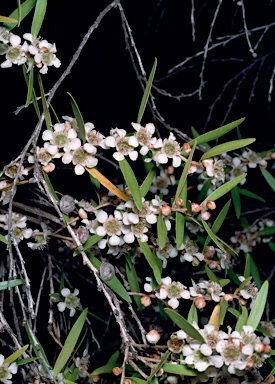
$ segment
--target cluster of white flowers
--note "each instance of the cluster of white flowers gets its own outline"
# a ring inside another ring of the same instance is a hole
[[[6,60],[1,65],[2,68],[9,68],[14,64],[21,65],[26,63],[29,71],[32,66],[38,67],[41,74],[46,74],[49,66],[55,66],[57,69],[61,64],[60,60],[56,56],[56,46],[41,38],[32,36],[30,33],[26,33],[22,36],[25,40],[21,45],[21,37],[10,32],[4,27],[0,27],[0,41],[4,43],[2,46],[2,50],[5,55]]]
[[[181,354],[184,358],[180,358],[181,363],[195,369],[199,372],[204,372],[206,378],[205,382],[210,378],[217,376],[223,367],[227,373],[241,376],[246,372],[260,367],[270,355],[271,351],[270,340],[268,336],[259,336],[255,334],[253,327],[244,325],[241,332],[233,331],[228,325],[228,333],[215,329],[214,325],[208,324],[201,330],[194,321],[193,326],[197,329],[205,341],[203,342],[193,339],[181,330],[172,334],[170,339],[167,344],[170,351],[177,354]]]
[[[241,305],[245,305],[249,299],[251,301],[250,306],[251,306],[257,297],[258,293],[258,288],[256,287],[254,282],[249,281],[240,289],[237,288],[234,293],[225,293],[221,285],[217,282],[206,280],[202,280],[196,283],[191,279],[192,283],[192,286],[188,288],[178,281],[173,281],[171,277],[168,276],[161,279],[161,284],[154,290],[152,283],[152,278],[148,277],[145,278],[144,289],[145,293],[150,293],[154,292],[156,297],[161,300],[167,300],[167,305],[175,310],[180,305],[179,299],[193,300],[195,305],[199,309],[203,309],[206,305],[206,301],[213,301],[219,303],[222,299],[230,302],[235,299],[238,300]],[[246,279],[242,276],[238,277],[241,283]]]
[[[11,216],[13,234],[14,238],[17,243],[24,239],[29,239],[32,235],[32,229],[28,228],[27,227],[27,217],[23,215],[16,213],[12,213],[12,218]],[[0,217],[0,222],[4,224],[2,225],[3,229],[7,231],[8,229],[8,214],[1,214]],[[6,233],[5,237],[8,238],[8,236]]]
[[[3,355],[1,353],[0,356],[0,382],[2,382],[6,384],[12,384],[12,382],[10,379],[12,378],[12,374],[16,374],[18,368],[16,362],[14,362],[11,364],[5,364],[4,361],[5,359]]]
[[[272,236],[263,237],[259,235],[259,232],[267,228],[274,227],[275,222],[271,219],[267,218],[262,220],[261,220],[254,224],[246,228],[241,231],[236,231],[234,235],[229,239],[233,244],[238,252],[242,250],[244,252],[251,252],[254,246],[262,242],[266,243],[272,240]]]

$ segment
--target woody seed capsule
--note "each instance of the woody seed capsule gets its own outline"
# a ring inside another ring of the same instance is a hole
[[[73,197],[69,195],[64,195],[60,200],[59,206],[61,211],[66,214],[73,212],[75,208],[75,202]]]

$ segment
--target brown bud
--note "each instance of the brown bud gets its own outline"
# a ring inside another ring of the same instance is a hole
[[[196,307],[196,308],[201,309],[202,309],[206,306],[206,302],[204,298],[200,297],[198,297],[195,301],[194,303]]]
[[[216,208],[216,205],[214,201],[208,200],[206,204],[207,208],[212,210]]]
[[[192,203],[191,205],[192,209],[192,213],[193,212],[197,213],[200,212],[201,208],[200,205],[196,203]]]
[[[181,198],[177,198],[176,203],[176,205],[180,207],[184,206],[184,202]]]
[[[164,216],[169,216],[171,213],[171,207],[167,205],[165,205],[161,207],[161,211]]]
[[[268,344],[267,343],[264,347],[264,351],[262,352],[269,354],[270,354],[271,350],[271,346]]]
[[[140,300],[142,305],[144,306],[142,307],[147,307],[151,305],[151,300],[149,296],[145,295],[143,296],[142,296]]]
[[[230,293],[227,293],[226,295],[225,293],[224,300],[228,302],[233,301],[234,297],[234,295]]]
[[[122,371],[121,372],[121,368],[117,367],[114,367],[112,370],[112,371],[115,376],[119,376],[120,375]]]

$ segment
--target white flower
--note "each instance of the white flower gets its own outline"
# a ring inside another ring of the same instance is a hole
[[[14,64],[21,65],[25,63],[27,59],[26,56],[27,47],[27,43],[24,43],[22,47],[20,44],[21,43],[21,39],[18,35],[11,34],[9,41],[11,45],[8,49],[5,56],[6,57],[6,61],[4,61],[1,65],[2,68],[8,68],[12,66],[12,64]]]
[[[34,59],[35,65],[39,68],[41,68],[39,72],[43,74],[47,73],[48,69],[48,66],[55,66],[56,68],[60,67],[61,63],[59,59],[57,58],[55,54],[56,52],[56,48],[55,44],[51,44],[46,40],[41,40],[38,45],[39,51],[35,54]]]
[[[81,146],[71,152],[72,160],[72,162],[75,166],[74,170],[77,175],[81,175],[85,172],[85,168],[83,167],[91,168],[95,167],[97,165],[98,161],[95,157],[87,152],[83,146]]]
[[[165,277],[167,278],[162,278],[161,280],[163,284],[159,287],[159,292],[156,293],[156,297],[163,300],[167,298],[167,297],[171,300],[168,300],[168,305],[174,309],[175,309],[179,306],[179,302],[178,299],[181,298],[188,299],[190,298],[190,294],[188,290],[186,290],[186,287],[179,282],[171,281],[173,280],[169,277]]]
[[[153,180],[153,184],[150,188],[150,191],[153,193],[157,193],[158,190],[160,194],[166,195],[169,193],[168,186],[171,185],[175,185],[176,180],[174,175],[167,175],[162,169],[160,172],[160,175],[155,177]]]
[[[200,261],[204,260],[204,256],[202,253],[198,252],[199,248],[198,247],[192,240],[186,239],[186,242],[183,244],[182,245],[179,250],[185,250],[186,252],[180,257],[180,261],[182,262],[186,261],[191,262],[193,262],[194,259],[196,259]]]
[[[146,124],[143,128],[140,124],[136,123],[132,123],[133,128],[138,132],[134,135],[139,145],[141,145],[140,154],[145,155],[146,155],[151,147],[151,138],[155,131],[155,127],[152,123]]]
[[[248,162],[248,167],[251,168],[256,168],[258,164],[261,166],[266,166],[267,162],[259,156],[258,157],[257,153],[249,149],[248,149],[242,153],[242,158],[246,161]]]
[[[4,383],[5,384],[12,384],[12,382],[10,379],[12,378],[12,374],[16,374],[18,368],[16,362],[14,362],[11,364],[5,364],[4,361],[5,359],[3,355],[1,353],[0,356],[0,382]]]
[[[66,297],[65,298],[64,302],[59,302],[57,305],[60,312],[63,312],[66,308],[70,309],[70,313],[69,316],[71,317],[75,315],[76,310],[75,308],[80,306],[80,300],[77,296],[79,292],[79,290],[75,288],[73,293],[67,288],[63,288],[61,291],[62,296]]]
[[[172,163],[174,167],[179,167],[181,163],[181,152],[179,143],[176,140],[176,138],[173,133],[170,133],[169,138],[164,140],[153,138],[156,140],[152,140],[153,146],[155,149],[160,148],[160,150],[156,151],[156,152],[153,157],[157,164],[166,164],[170,158],[172,159]]]
[[[215,185],[217,181],[224,181],[225,176],[224,169],[224,164],[223,160],[214,159],[206,159],[208,160],[203,160],[202,162],[206,170],[207,175],[212,178],[211,183]]]
[[[231,180],[247,172],[247,166],[240,161],[242,160],[238,157],[234,157],[230,165],[233,167],[231,171],[230,172],[230,177],[229,179]],[[246,178],[244,178],[240,183],[240,185],[242,185],[246,182]]]
[[[158,257],[158,258],[162,260],[163,264],[163,268],[166,268],[167,266],[167,260],[169,257],[172,258],[176,257],[178,255],[178,251],[175,247],[174,248],[170,242],[167,242],[164,247],[163,249],[159,248],[156,250],[156,254]]]
[[[114,153],[113,156],[117,161],[122,161],[127,154],[133,162],[136,160],[138,156],[138,152],[134,149],[138,146],[138,142],[135,136],[126,136],[126,131],[122,129],[115,128],[110,131],[110,136],[106,137],[105,140],[105,145],[110,148],[116,148],[117,152]]]

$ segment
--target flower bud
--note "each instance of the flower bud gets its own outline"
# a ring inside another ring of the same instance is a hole
[[[143,296],[142,296],[140,300],[142,305],[144,306],[142,307],[147,307],[151,305],[151,300],[149,296],[145,295]]]
[[[191,205],[192,209],[192,213],[193,212],[197,213],[200,212],[201,208],[200,205],[196,203],[192,203]]]
[[[234,295],[229,293],[227,293],[226,295],[225,293],[224,300],[228,302],[233,301],[234,297]]]
[[[98,375],[94,376],[91,376],[92,381],[93,383],[97,383],[100,379],[100,376]]]
[[[88,216],[86,211],[82,208],[80,208],[78,212],[79,217],[82,219],[87,219]]]
[[[251,359],[247,362],[246,367],[247,369],[251,369],[254,365],[254,363],[252,359]]]
[[[117,367],[115,367],[112,369],[112,372],[115,376],[119,376],[120,375],[122,371],[121,372],[121,368]]]
[[[174,168],[171,164],[167,169],[167,173],[170,175],[174,174]]]
[[[217,267],[217,262],[213,260],[211,262],[210,261],[208,265],[210,269],[216,269]]]
[[[171,207],[167,205],[165,205],[161,207],[161,211],[164,216],[169,216],[171,213]]]
[[[61,211],[66,214],[73,212],[75,208],[75,201],[73,197],[69,195],[64,195],[60,200],[59,206]]]
[[[166,380],[168,384],[177,384],[178,382],[178,378],[179,380],[178,376],[174,375],[171,375],[167,376]]]
[[[164,372],[163,368],[161,368],[157,371],[156,376],[162,376]]]
[[[212,215],[208,212],[206,211],[201,213],[201,218],[204,220],[208,220],[211,216]]]
[[[271,346],[268,344],[267,343],[264,347],[264,351],[263,352],[267,354],[270,354],[271,350]]]
[[[254,346],[254,350],[259,353],[263,352],[264,350],[265,345],[264,344],[263,342],[256,342]]]
[[[46,165],[42,166],[42,168],[44,171],[44,172],[48,173],[52,172],[55,168],[55,165],[53,163],[49,163]]]
[[[191,148],[189,144],[190,143],[184,143],[182,147],[183,155],[189,155],[191,152]]]
[[[194,303],[196,307],[196,308],[201,309],[202,309],[206,306],[206,302],[204,298],[200,297],[198,297],[195,301]]]
[[[156,344],[160,339],[161,336],[159,332],[158,331],[153,329],[152,331],[151,329],[151,331],[147,333],[146,338],[148,342],[152,344]]]
[[[214,201],[208,200],[206,204],[207,208],[212,210],[216,208],[216,205]]]
[[[184,202],[181,198],[177,198],[176,203],[176,205],[180,207],[184,206]]]

